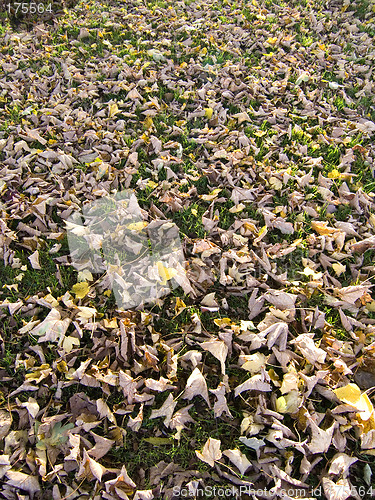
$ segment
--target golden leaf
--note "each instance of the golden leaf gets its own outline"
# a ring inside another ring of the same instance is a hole
[[[73,285],[73,286],[71,291],[75,294],[76,298],[81,299],[82,299],[89,293],[90,289],[90,288],[87,282],[80,282]]]
[[[343,387],[336,389],[333,391],[340,400],[341,401],[357,409],[359,413],[357,414],[357,418],[364,421],[369,420],[372,415],[374,410],[373,406],[366,393],[362,393],[359,387],[356,384],[350,383]]]
[[[159,276],[161,277],[160,282],[163,286],[167,284],[167,281],[171,280],[177,274],[177,270],[172,268],[168,268],[164,266],[162,262],[159,261],[157,264]]]
[[[146,130],[148,130],[152,128],[153,126],[153,121],[151,117],[149,116],[147,116],[143,123],[144,126]]]
[[[328,222],[326,221],[312,221],[311,224],[312,229],[316,231],[318,234],[323,235],[331,235],[335,232],[338,231],[334,228],[330,227],[328,227]]]
[[[111,118],[116,115],[119,111],[119,109],[116,103],[111,103],[109,106],[109,118]]]
[[[213,109],[209,107],[210,108],[205,108],[205,114],[206,118],[210,120],[212,118],[213,110]]]

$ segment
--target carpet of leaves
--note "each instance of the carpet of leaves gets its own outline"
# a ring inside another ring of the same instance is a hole
[[[371,498],[375,451],[375,418],[371,392],[375,384],[375,300],[371,295],[374,282],[375,229],[374,176],[375,90],[373,75],[375,20],[375,1],[237,1],[87,0],[62,8],[37,19],[10,19],[2,13],[0,44],[0,499],[169,499],[197,495],[200,488],[209,499],[209,487],[250,488],[240,498],[325,498],[332,500]],[[143,310],[118,310],[104,275],[77,274],[71,264],[64,221],[84,204],[125,188],[135,189],[145,222],[170,219],[178,225],[187,263],[188,284]]]

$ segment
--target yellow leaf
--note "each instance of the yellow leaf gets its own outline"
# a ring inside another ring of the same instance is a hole
[[[238,213],[243,211],[246,206],[242,203],[239,204],[235,206],[230,208],[229,211],[231,213]]]
[[[259,231],[258,236],[258,238],[262,236],[267,230],[267,226],[263,226]]]
[[[212,118],[213,110],[213,109],[209,107],[210,108],[205,108],[205,114],[206,118],[210,120]]]
[[[103,292],[105,296],[110,297],[112,292],[111,290],[107,290]]]
[[[243,226],[246,231],[250,231],[252,232],[256,231],[256,227],[253,223],[245,222],[244,222]]]
[[[207,49],[205,46],[201,51],[201,55],[204,56],[207,54]]]
[[[339,276],[346,271],[346,266],[341,264],[342,263],[333,263],[332,266],[337,276]]]
[[[63,360],[62,360],[58,362],[56,366],[58,371],[62,373],[67,372],[68,370],[67,363]]]
[[[208,195],[201,195],[200,198],[206,201],[211,201],[217,197],[218,195],[222,190],[223,189],[218,188],[216,189],[215,189]]]
[[[337,169],[334,169],[330,172],[329,172],[327,177],[332,179],[336,179],[340,178],[341,174]]]
[[[153,124],[153,121],[151,117],[149,116],[147,116],[143,123],[144,127],[148,130],[152,128]]]
[[[318,234],[323,235],[330,235],[337,231],[335,228],[329,227],[328,226],[328,222],[326,221],[312,221],[311,224],[312,229],[316,231]]]
[[[178,297],[176,298],[175,313],[177,315],[178,315],[187,307],[185,303]]]
[[[297,273],[302,274],[308,277],[311,276],[313,280],[318,280],[322,278],[323,274],[324,273],[320,272],[317,273],[312,269],[308,267],[305,267],[303,272],[299,272]]]
[[[128,225],[127,224],[127,228],[133,231],[137,231],[138,232],[145,228],[148,225],[146,221],[141,221],[136,223],[132,223]]]
[[[58,306],[59,304],[58,300],[57,300],[50,294],[47,295],[43,298],[54,308]]]
[[[81,299],[85,297],[89,292],[90,288],[87,282],[81,282],[74,284],[71,291],[76,295],[76,298]]]
[[[373,406],[366,393],[362,393],[359,387],[356,384],[350,383],[343,387],[336,389],[333,391],[340,400],[341,401],[357,409],[360,413],[357,414],[357,418],[364,421],[369,420],[372,415],[374,410]]]
[[[287,404],[286,400],[284,396],[280,396],[276,401],[276,411],[283,414],[284,413],[286,413],[287,408]]]
[[[118,328],[117,319],[115,318],[111,319],[113,320],[104,319],[103,321],[105,328]]]
[[[267,39],[267,43],[271,44],[272,45],[276,44],[277,40],[277,37],[271,37]]]
[[[371,312],[375,312],[375,300],[371,302],[372,303],[366,304],[366,309]]]
[[[159,276],[161,277],[160,282],[163,286],[167,284],[167,281],[171,280],[177,274],[177,270],[172,268],[168,268],[164,266],[162,262],[159,261],[157,264]]]
[[[230,318],[225,317],[225,318],[214,319],[215,326],[216,325],[220,327],[223,327],[230,326],[232,323],[230,319]]]
[[[111,118],[116,115],[119,111],[119,109],[116,103],[111,103],[109,106],[109,118]]]
[[[76,346],[78,347],[80,344],[80,340],[77,338],[70,336],[69,336],[64,337],[64,338],[62,346],[66,353],[67,353],[71,352],[75,345]]]

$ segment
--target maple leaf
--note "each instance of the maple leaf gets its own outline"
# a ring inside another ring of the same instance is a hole
[[[167,282],[177,275],[177,270],[175,269],[166,267],[162,262],[158,262],[157,265],[158,272],[160,277],[160,282],[164,287],[167,283]]]
[[[50,437],[45,437],[37,441],[36,447],[40,449],[46,449],[48,446],[53,447],[58,447],[65,443],[68,439],[67,432],[71,429],[75,427],[73,423],[69,423],[64,425],[63,426],[61,420],[53,426]]]
[[[226,391],[226,387],[224,383],[222,382],[221,381],[216,389],[210,389],[210,392],[214,394],[215,395],[217,399],[215,403],[214,404],[214,412],[215,418],[219,417],[224,413],[226,413],[229,417],[233,418],[228,407],[227,402],[225,395]]]
[[[195,452],[198,458],[203,461],[207,463],[212,467],[213,467],[216,461],[222,457],[222,453],[220,449],[221,441],[210,437],[206,442],[202,450],[203,451],[196,450]]]
[[[235,397],[236,397],[243,392],[246,391],[252,390],[265,392],[270,391],[272,390],[271,386],[268,382],[264,382],[262,376],[263,375],[258,374],[253,376],[235,388]]]
[[[162,406],[158,409],[153,409],[151,413],[150,419],[152,419],[164,416],[165,417],[164,424],[165,426],[169,426],[177,401],[175,401],[172,394],[170,393],[165,401]]]
[[[216,358],[220,361],[222,374],[225,375],[225,361],[227,357],[228,351],[228,347],[223,341],[215,339],[215,340],[204,342],[200,345],[204,350],[208,351]]]
[[[351,496],[352,488],[348,480],[344,478],[338,480],[336,483],[327,477],[323,477],[322,482],[324,492],[326,496],[327,500],[345,500]]]
[[[345,403],[348,404],[358,410],[359,413],[357,414],[359,419],[365,421],[369,420],[374,414],[374,408],[371,402],[366,393],[362,393],[359,387],[356,384],[350,383],[345,386],[338,388],[333,391],[340,400]]]
[[[209,399],[208,391],[206,382],[201,372],[197,366],[194,370],[190,376],[187,381],[185,390],[182,397],[185,399],[191,400],[195,396],[199,395],[203,397],[207,403],[209,407],[211,407]]]
[[[247,470],[251,467],[251,463],[248,459],[245,454],[244,454],[238,449],[230,449],[223,451],[223,455],[227,456],[232,463],[237,467],[241,474],[242,475],[244,475]]]
[[[76,296],[76,298],[81,299],[82,299],[89,293],[90,289],[90,288],[87,282],[80,282],[73,285],[71,292],[72,291]]]
[[[18,471],[10,469],[5,473],[8,479],[7,483],[9,486],[13,486],[18,489],[26,491],[33,497],[37,492],[41,491],[40,485],[37,477]]]

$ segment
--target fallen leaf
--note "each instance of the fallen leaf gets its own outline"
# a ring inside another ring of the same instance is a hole
[[[76,298],[81,299],[82,299],[89,293],[90,289],[90,288],[87,282],[79,282],[74,285],[73,286],[71,291],[76,295]]]
[[[220,361],[222,374],[225,375],[225,361],[227,357],[228,353],[228,347],[223,341],[215,339],[215,340],[204,342],[200,345],[203,349],[210,352],[214,357]]]
[[[248,459],[245,454],[243,454],[239,449],[235,449],[229,450],[230,449],[223,451],[223,455],[227,456],[232,463],[237,467],[240,472],[241,475],[244,475],[246,471],[250,468],[252,464],[251,463]]]
[[[10,413],[4,410],[0,410],[0,440],[6,437],[11,427],[12,422],[12,418]]]
[[[210,389],[210,392],[214,394],[215,395],[217,399],[215,403],[214,404],[214,413],[215,419],[219,417],[224,413],[231,418],[233,418],[228,407],[227,402],[225,395],[226,391],[226,387],[224,383],[222,382],[221,381],[216,389]]]
[[[256,391],[267,392],[272,390],[271,386],[268,382],[264,382],[262,376],[259,374],[253,376],[235,388],[235,397],[236,397],[240,394],[245,391],[255,390]]]
[[[41,490],[40,485],[37,477],[31,475],[10,469],[5,473],[8,479],[7,484],[14,487],[28,492],[32,497]]]
[[[197,450],[195,452],[198,458],[203,461],[207,463],[212,467],[214,467],[215,461],[220,460],[222,456],[222,453],[220,449],[221,441],[210,437],[206,442],[201,452]]]
[[[343,477],[347,477],[349,473],[349,467],[359,460],[355,457],[351,457],[344,453],[337,453],[332,459],[330,467],[328,473],[331,474],[343,476]]]
[[[359,412],[358,417],[359,416],[361,420],[365,421],[369,420],[374,413],[374,408],[366,393],[362,393],[359,387],[356,384],[350,383],[346,385],[333,391],[340,400],[341,401],[355,408]]]
[[[162,406],[158,409],[153,409],[151,413],[150,419],[158,418],[161,417],[165,417],[164,424],[165,426],[169,426],[177,401],[175,401],[172,394],[170,393],[165,401]]]
[[[37,249],[35,252],[28,257],[29,260],[33,269],[37,270],[41,270],[42,269],[39,262],[39,253]]]
[[[337,231],[337,229],[328,226],[328,222],[326,221],[312,221],[311,224],[312,229],[316,231],[319,235],[331,235]]]
[[[185,390],[182,397],[185,399],[191,400],[194,396],[200,395],[207,403],[209,407],[211,407],[209,399],[208,391],[206,382],[201,372],[197,366],[190,376],[187,381]]]
[[[323,476],[322,483],[324,492],[326,496],[327,500],[345,500],[351,496],[352,489],[350,484],[348,480],[344,478],[343,479],[339,479],[336,483],[328,478]]]

